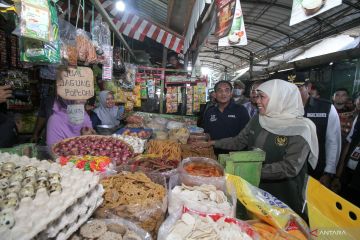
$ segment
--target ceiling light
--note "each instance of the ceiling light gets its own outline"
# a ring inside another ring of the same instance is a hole
[[[121,1],[117,1],[115,5],[116,9],[121,12],[123,12],[125,9],[125,3],[124,2],[120,0]]]
[[[329,64],[330,66],[333,65],[333,62],[330,62]]]
[[[189,71],[192,71],[192,66],[190,65],[188,65],[187,70],[187,71],[191,72]]]
[[[279,72],[283,72],[293,70],[295,68],[287,68],[289,69],[284,69],[277,71]]]
[[[201,67],[201,71],[202,75],[209,75],[211,73],[211,69],[210,69],[207,67]]]

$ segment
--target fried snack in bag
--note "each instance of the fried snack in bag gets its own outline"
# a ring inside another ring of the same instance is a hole
[[[250,184],[245,180],[238,176],[226,174],[227,181],[231,182],[235,185],[238,200],[245,206],[247,210],[263,221],[279,229],[286,231],[290,234],[293,233],[295,234],[295,231],[300,230],[304,235],[309,235],[309,228],[306,222],[297,214],[285,204],[269,193],[258,188]]]

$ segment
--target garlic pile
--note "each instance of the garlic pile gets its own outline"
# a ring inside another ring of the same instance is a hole
[[[170,214],[174,212],[178,209],[182,207],[183,205],[192,209],[195,209],[202,212],[211,213],[220,213],[224,214],[228,216],[233,216],[234,214],[232,206],[228,201],[228,199],[222,191],[216,189],[216,187],[212,185],[205,185],[190,187],[183,184],[182,186],[177,186],[173,188],[170,195],[169,204],[169,210],[168,208]]]
[[[131,145],[134,150],[134,153],[142,153],[144,152],[144,148],[145,146],[146,140],[136,137],[124,135],[114,134],[112,136],[119,139],[124,141],[130,145]]]

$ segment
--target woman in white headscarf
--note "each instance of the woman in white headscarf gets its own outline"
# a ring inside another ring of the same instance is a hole
[[[94,111],[101,123],[96,125],[112,125],[116,126],[119,125],[121,118],[119,111],[119,107],[115,106],[114,97],[114,95],[109,91],[105,90],[100,92],[99,97],[99,105]]]
[[[272,194],[290,207],[299,214],[302,214],[304,199],[304,193],[307,169],[307,160],[312,168],[316,168],[318,153],[318,143],[316,133],[316,128],[312,121],[303,117],[304,113],[304,109],[299,90],[294,84],[281,80],[271,80],[262,84],[257,88],[258,94],[257,104],[259,109],[259,116],[254,117],[242,131],[236,137],[217,140],[209,142],[208,145],[213,145],[217,148],[229,150],[242,150],[248,148],[260,148],[266,152],[266,158],[263,164],[261,173],[260,188]]]

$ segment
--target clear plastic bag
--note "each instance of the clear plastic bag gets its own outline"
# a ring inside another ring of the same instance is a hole
[[[226,180],[223,167],[215,160],[209,158],[199,157],[190,157],[181,161],[178,167],[178,171],[180,178],[181,183],[190,186],[199,186],[203,184],[208,184],[213,185],[220,190],[225,191]],[[195,168],[200,169],[211,168],[216,175],[210,176],[206,176],[202,174],[193,173],[189,174],[188,172],[191,168]],[[215,176],[219,174],[221,176]]]
[[[102,48],[104,53],[104,57],[102,73],[102,80],[110,80],[112,79],[113,65],[113,47],[109,45],[103,45]]]
[[[78,60],[85,62],[85,64],[92,64],[96,62],[97,61],[97,57],[95,48],[92,43],[88,35],[88,33],[81,29],[77,29],[76,34],[76,41],[78,57]]]
[[[289,225],[290,226],[295,224],[303,233],[307,234],[310,232],[309,228],[307,224],[303,219],[284,203],[269,193],[263,190],[252,185],[245,180],[238,176],[227,174],[227,180],[233,182],[236,188],[237,196],[238,200],[246,207],[246,209],[259,219],[279,229],[284,230],[289,229]]]
[[[62,19],[59,19],[59,28],[61,43],[61,50],[62,60],[64,64],[64,65],[75,66],[77,65],[77,56],[76,35],[76,28],[70,23]]]
[[[169,181],[168,198],[168,211],[170,215],[182,209],[183,206],[203,212],[212,213],[212,214],[219,213],[223,214],[227,216],[234,217],[236,210],[236,202],[237,204],[235,188],[232,183],[228,182],[226,184],[226,190],[223,192],[227,199],[227,203],[214,204],[218,197],[217,194],[219,193],[212,190],[209,196],[214,198],[211,202],[207,200],[208,201],[201,201],[195,200],[199,191],[191,191],[187,190],[180,193],[173,190],[177,186],[181,186],[179,175],[175,174],[176,175],[171,176]]]
[[[101,217],[105,217],[109,214],[113,214],[117,216],[131,221],[150,233],[155,240],[156,238],[158,230],[165,217],[167,206],[166,179],[160,174],[155,174],[146,172],[142,172],[154,183],[156,183],[164,187],[165,195],[161,201],[154,201],[148,197],[147,201],[139,203],[129,204],[122,204],[120,197],[126,197],[128,201],[133,201],[132,199],[137,199],[137,190],[132,188],[126,189],[126,196],[117,191],[113,191],[114,188],[110,188],[102,181],[105,191],[104,199],[105,198],[104,204],[96,212],[96,216]],[[124,166],[116,168],[115,174],[101,175],[105,180],[116,175],[120,174],[124,175],[134,173],[134,169],[129,166]],[[119,199],[114,202],[109,202],[109,198],[116,198],[120,194]],[[137,182],[146,184],[145,179],[139,178]],[[129,200],[129,194],[131,195],[131,200]],[[128,176],[133,177],[133,174]],[[122,186],[124,189],[125,185]]]
[[[47,43],[32,39],[28,38],[23,38],[25,39],[20,40],[20,46],[21,50],[20,57],[21,61],[35,63],[46,63],[55,64],[60,63],[60,49],[59,42]]]
[[[101,60],[101,62],[105,60],[106,61],[107,59],[105,55],[104,56],[105,51],[104,47],[107,46],[111,46],[111,36],[108,24],[107,23],[102,21],[102,19],[96,19],[94,25],[94,27],[92,31],[92,39],[93,43],[96,48],[96,52],[98,55],[99,60]]]
[[[141,239],[144,240],[152,240],[152,238],[150,234],[132,222],[122,218],[120,218],[112,214],[108,214],[107,219],[91,219],[86,223],[83,226],[88,223],[90,223],[95,220],[96,221],[101,221],[106,224],[106,232],[104,233],[101,235],[108,234],[107,232],[111,232],[122,236],[122,238],[131,232],[133,233]],[[77,232],[73,237],[77,236],[78,237],[86,237],[82,235],[80,230],[78,234]]]
[[[158,235],[158,240],[169,240],[176,239],[178,240],[185,239],[190,232],[196,231],[200,224],[195,224],[191,218],[200,219],[208,223],[206,229],[200,230],[199,232],[211,234],[212,238],[211,239],[223,239],[227,240],[238,239],[248,239],[259,240],[259,236],[249,224],[240,220],[233,218],[227,217],[222,214],[212,214],[204,213],[192,210],[185,207],[181,210],[179,210],[172,214],[164,221],[159,230]],[[232,226],[234,228],[231,229],[232,237],[229,234],[230,231],[224,231],[224,229],[220,232],[219,230],[224,223]],[[183,230],[177,232],[176,225],[179,221]],[[193,225],[194,226],[189,228],[188,225]],[[211,235],[206,235],[209,239]],[[188,229],[184,229],[184,227],[188,227]],[[206,239],[205,235],[202,239]],[[236,231],[234,234],[234,229]]]

